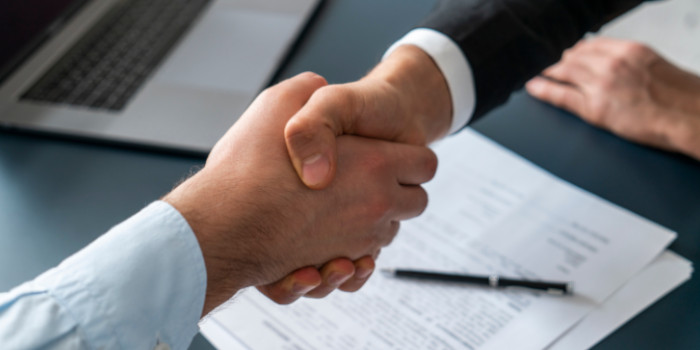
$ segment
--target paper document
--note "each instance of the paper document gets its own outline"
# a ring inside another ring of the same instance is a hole
[[[566,350],[587,349],[593,346],[613,331],[657,300],[690,278],[693,270],[692,263],[688,260],[670,251],[666,251],[659,257],[595,310],[551,346],[549,350]]]
[[[202,333],[219,348],[268,349],[541,349],[551,345],[591,313],[601,309],[605,302],[654,260],[676,236],[673,232],[590,194],[553,176],[473,131],[465,130],[435,146],[440,162],[436,178],[425,186],[431,202],[422,216],[404,223],[392,245],[384,250],[378,262],[379,267],[403,267],[533,279],[574,281],[574,296],[556,296],[519,289],[497,289],[445,283],[398,279],[375,274],[361,291],[349,294],[337,292],[322,300],[306,299],[287,306],[277,305],[253,290],[239,296],[223,310],[217,312],[202,323]]]

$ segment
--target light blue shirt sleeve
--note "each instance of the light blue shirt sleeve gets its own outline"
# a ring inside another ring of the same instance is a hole
[[[159,201],[151,204],[51,270],[7,293],[0,294],[0,347],[4,349],[131,349],[186,349],[199,329],[197,325],[202,312],[206,288],[206,272],[203,257],[194,233],[179,212],[165,202]]]

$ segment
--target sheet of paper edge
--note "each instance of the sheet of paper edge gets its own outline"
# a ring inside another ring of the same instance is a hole
[[[242,344],[229,332],[213,318],[207,318],[200,323],[200,332],[216,349],[241,350],[246,350],[247,348]]]
[[[562,350],[587,349],[593,346],[645,309],[683,283],[690,279],[693,269],[692,262],[667,249],[655,260],[610,297],[597,309],[592,312],[550,346],[549,350]]]

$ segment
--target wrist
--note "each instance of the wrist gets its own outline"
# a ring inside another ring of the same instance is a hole
[[[700,91],[700,77],[679,67],[659,56],[657,60],[651,65],[651,71],[654,81],[658,82],[653,90],[654,96],[667,106],[679,110],[696,115],[700,115],[700,98],[698,98],[698,91]]]
[[[402,45],[395,50],[362,80],[378,80],[384,83],[394,92],[399,103],[412,118],[416,127],[420,130],[426,144],[445,136],[450,128],[452,116],[452,103],[449,89],[446,81],[442,73],[430,56],[421,49],[412,45]]]
[[[210,211],[203,199],[209,203],[217,201],[207,194],[208,189],[201,184],[207,181],[199,181],[202,171],[180,185],[161,199],[173,206],[185,219],[195,235],[204,260],[207,277],[206,293],[202,316],[206,315],[216,307],[232,297],[239,290],[254,284],[243,272],[248,270],[240,266],[234,266],[239,259],[235,259],[236,254],[228,250],[222,252],[221,241],[221,234],[211,219],[219,215]],[[230,231],[223,233],[230,235]]]

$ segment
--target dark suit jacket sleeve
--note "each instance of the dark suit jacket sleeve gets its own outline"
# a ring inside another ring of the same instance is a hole
[[[596,30],[607,21],[643,2],[643,0],[439,0],[432,12],[419,26],[434,29],[446,35],[456,42],[468,60],[473,73],[476,98],[476,105],[471,121],[476,119],[507,100],[511,92],[522,87],[526,81],[540,72],[545,68],[559,60],[563,51],[574,44],[589,31]]]

